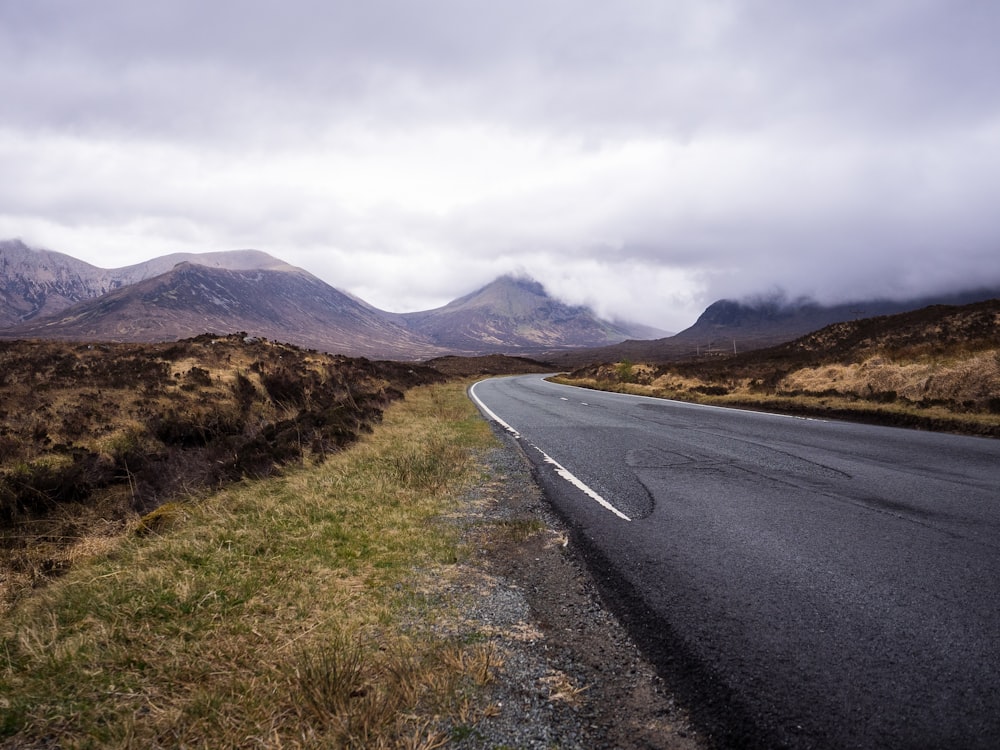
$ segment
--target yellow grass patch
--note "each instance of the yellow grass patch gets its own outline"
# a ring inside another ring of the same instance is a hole
[[[923,400],[947,400],[959,402],[978,402],[997,396],[1000,389],[1000,349],[989,349],[961,358],[942,359],[925,358],[915,361],[895,361],[883,355],[871,356],[860,362],[846,365],[826,365],[815,368],[804,368],[788,375],[780,383],[779,390],[812,393],[823,393],[831,390],[864,398],[873,394],[893,392],[899,397],[915,402]]]

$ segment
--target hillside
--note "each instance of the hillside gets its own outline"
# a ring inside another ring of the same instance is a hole
[[[122,284],[116,275],[65,255],[46,250],[37,250],[15,241],[0,241],[0,329],[37,318],[57,313],[77,302],[99,296]]]
[[[431,368],[321,354],[258,339],[232,335],[224,337],[205,336],[173,343],[77,345],[60,342],[0,342],[0,590],[0,601],[63,566],[68,554],[60,540],[77,538],[82,530],[96,524],[111,533],[126,520],[205,487],[272,473],[289,461],[318,460],[348,444],[381,418],[382,409],[414,385],[444,381],[444,375]]]
[[[534,353],[553,349],[591,347],[624,340],[629,337],[626,331],[598,318],[587,307],[567,305],[551,297],[541,284],[533,280],[508,276],[501,277],[483,288],[434,310],[405,314],[401,316],[409,327],[442,348],[462,352],[521,351]]]
[[[76,303],[96,298],[111,291],[166,273],[181,262],[194,262],[208,267],[232,270],[289,270],[293,267],[265,253],[249,250],[200,254],[176,253],[118,269],[103,269],[58,252],[32,248],[18,240],[0,241],[0,329],[57,314]]]
[[[709,305],[692,326],[670,337],[649,341],[628,341],[591,351],[564,352],[552,355],[553,361],[564,367],[575,367],[594,362],[622,361],[668,362],[703,356],[721,355],[765,348],[787,342],[831,324],[902,313],[935,305],[959,306],[1000,297],[999,289],[981,289],[905,300],[870,299],[837,305],[821,305],[808,299],[790,301],[778,296],[739,301],[722,299]]]
[[[279,269],[232,270],[183,262],[162,274],[76,304],[53,316],[0,330],[0,337],[126,342],[166,342],[207,332],[229,333],[237,331],[324,351],[379,358],[420,359],[444,352],[401,325],[390,316],[330,286],[304,271],[289,266]]]
[[[937,305],[910,312],[833,324],[784,345],[732,355],[717,354],[666,364],[623,361],[581,368],[570,375],[567,382],[665,397],[879,421],[888,423],[1000,436],[1000,298],[962,306]]]

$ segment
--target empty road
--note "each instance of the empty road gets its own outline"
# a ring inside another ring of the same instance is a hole
[[[471,392],[485,413],[517,436],[556,509],[565,517],[609,601],[705,730],[723,746],[773,748],[1000,748],[1000,441],[730,410],[571,388],[528,376],[482,381]]]

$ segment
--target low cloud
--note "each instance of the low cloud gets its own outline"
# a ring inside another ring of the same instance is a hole
[[[509,271],[524,269],[570,302],[586,302],[602,313],[679,331],[714,299],[781,290],[826,301],[915,294],[1000,283],[1000,236],[993,203],[1000,190],[1000,105],[991,72],[1000,68],[1000,10],[981,2],[793,3],[769,0],[749,6],[714,1],[493,3],[379,1],[359,4],[237,2],[145,4],[106,0],[79,5],[42,0],[0,6],[0,91],[6,114],[0,129],[0,231],[110,268],[165,253],[259,247],[389,310],[420,309],[441,304]]]

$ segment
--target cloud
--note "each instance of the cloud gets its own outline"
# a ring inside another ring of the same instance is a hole
[[[830,301],[869,295],[900,296],[986,283],[1000,285],[1000,255],[993,203],[1000,190],[1000,103],[991,72],[1000,68],[1000,10],[976,0],[875,0],[869,3],[705,0],[509,3],[381,0],[353,3],[178,0],[153,6],[120,1],[0,3],[0,92],[6,111],[0,130],[0,235],[19,236],[104,266],[127,265],[166,252],[258,247],[390,310],[438,305],[510,270],[524,269],[573,302],[586,300],[601,311],[678,331],[714,299],[781,289]]]

